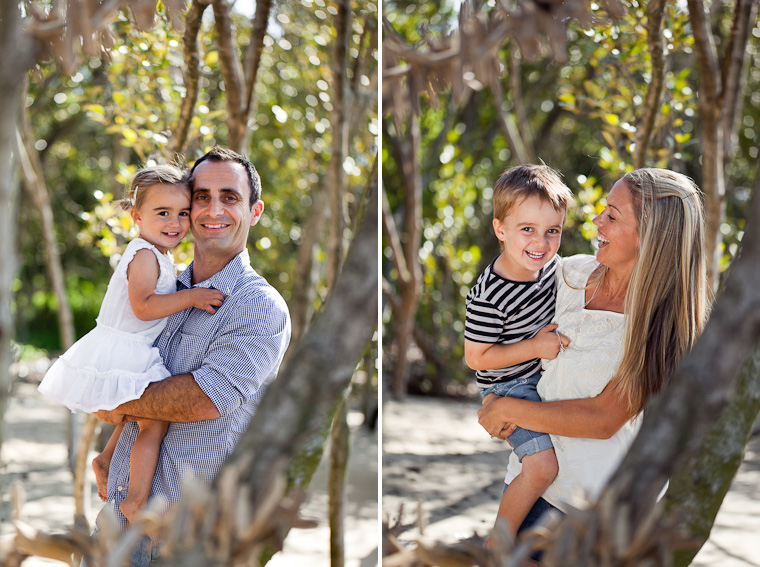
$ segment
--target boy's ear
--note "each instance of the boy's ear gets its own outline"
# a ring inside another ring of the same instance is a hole
[[[492,222],[494,232],[498,240],[502,242],[506,241],[506,237],[504,233],[504,227],[499,219],[494,218]]]

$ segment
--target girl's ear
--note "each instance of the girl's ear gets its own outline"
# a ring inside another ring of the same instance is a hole
[[[136,223],[141,220],[140,214],[138,210],[134,208],[133,207],[130,211],[130,215],[134,223],[135,222]]]

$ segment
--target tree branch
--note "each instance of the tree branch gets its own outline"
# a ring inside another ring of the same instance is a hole
[[[651,65],[651,81],[648,87],[644,107],[637,130],[635,148],[633,155],[633,168],[641,168],[645,165],[650,143],[654,130],[657,118],[660,112],[660,102],[664,88],[665,70],[663,25],[666,0],[652,0],[647,7],[647,36]]]
[[[256,5],[256,11],[251,31],[250,41],[246,51],[243,65],[244,77],[244,81],[246,85],[246,94],[244,111],[246,116],[250,115],[253,106],[255,85],[265,38],[272,6],[272,0],[257,0]]]
[[[221,67],[227,100],[227,115],[226,122],[228,130],[228,147],[236,152],[244,153],[243,140],[248,118],[244,111],[244,87],[242,66],[237,51],[234,25],[232,19],[230,6],[227,0],[212,0],[218,40]]]
[[[736,128],[738,111],[746,77],[747,47],[749,35],[757,14],[758,4],[757,0],[738,0],[735,7],[734,17],[728,42],[724,56],[722,79],[722,120],[724,161],[729,162],[736,150]]]
[[[172,151],[178,154],[184,154],[192,118],[194,114],[199,91],[198,85],[200,73],[199,34],[202,23],[202,16],[209,3],[209,0],[194,0],[187,14],[185,23],[184,40],[185,51],[184,58],[186,71],[185,76],[185,95],[176,128],[172,137],[171,147]]]

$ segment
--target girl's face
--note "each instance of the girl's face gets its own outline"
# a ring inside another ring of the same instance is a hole
[[[592,221],[598,228],[599,248],[597,254],[597,260],[602,264],[610,268],[618,269],[633,270],[638,255],[639,243],[636,214],[634,210],[632,195],[624,182],[620,180],[613,187],[607,197],[607,207]]]
[[[140,187],[138,191],[146,191],[145,196],[139,208],[132,211],[132,217],[140,232],[140,236],[155,246],[163,253],[176,246],[186,235],[190,227],[190,189],[183,185],[163,184],[157,184],[144,188]]]

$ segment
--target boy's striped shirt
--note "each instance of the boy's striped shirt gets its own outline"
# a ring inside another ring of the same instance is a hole
[[[466,297],[466,308],[465,338],[473,342],[510,344],[534,337],[541,328],[550,323],[554,316],[557,286],[556,277],[560,257],[556,256],[543,267],[537,280],[526,282],[515,282],[502,277],[494,272],[495,259],[481,275]],[[540,369],[540,359],[536,358],[510,367],[499,369],[480,370],[476,372],[478,386],[487,387],[493,384],[530,376]]]

